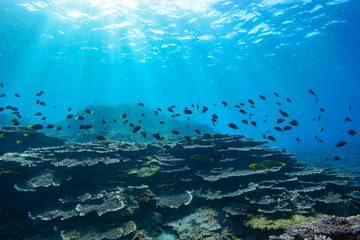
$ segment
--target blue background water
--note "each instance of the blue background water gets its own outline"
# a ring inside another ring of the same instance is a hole
[[[22,114],[31,117],[34,112],[42,111],[49,121],[59,121],[67,115],[66,109],[70,106],[75,110],[84,109],[89,103],[116,104],[126,102],[143,102],[152,108],[161,107],[165,109],[174,103],[179,111],[193,103],[208,106],[210,110],[206,115],[195,114],[192,118],[202,123],[210,124],[211,113],[216,113],[220,118],[214,130],[227,133],[238,133],[261,140],[262,134],[268,130],[279,140],[274,144],[298,153],[313,150],[322,160],[328,151],[349,156],[358,163],[358,156],[359,136],[348,136],[347,129],[359,130],[360,104],[360,2],[355,0],[328,0],[324,1],[298,0],[229,1],[217,0],[139,1],[91,0],[57,0],[45,1],[1,0],[0,5],[0,77],[5,86],[0,92],[8,95],[0,100],[0,106],[12,105],[19,107]],[[287,133],[279,133],[272,129],[280,115],[278,109],[284,110],[291,114],[291,119],[297,119],[302,126]],[[244,102],[246,111],[254,113],[253,119],[258,123],[257,128],[240,123],[242,119],[249,119],[232,106]],[[35,93],[41,90],[46,91],[41,99],[48,104],[45,108],[35,104]],[[349,145],[339,150],[334,148],[336,142],[349,141]],[[311,120],[320,114],[320,106],[326,110],[319,122]],[[239,125],[240,130],[232,130],[227,125],[230,121]],[[319,100],[318,105],[309,91],[309,87],[315,91]],[[246,101],[250,98],[256,102],[256,108],[252,109]],[[220,105],[224,99],[231,105],[231,110]],[[315,134],[323,139],[325,143],[318,143],[314,138]],[[344,124],[344,117],[352,118],[353,122]],[[259,99],[259,93],[267,97],[266,101]],[[21,94],[21,99],[11,95],[15,92]],[[295,142],[295,137],[301,137],[301,143]],[[326,129],[322,132],[317,131],[321,125]],[[281,98],[275,97],[274,92],[278,92]],[[267,124],[262,121],[269,115]],[[276,105],[277,100],[281,102],[282,106]],[[293,103],[285,101],[287,96]],[[353,107],[350,113],[349,104]]]

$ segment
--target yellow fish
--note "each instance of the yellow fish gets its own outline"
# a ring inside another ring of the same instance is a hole
[[[197,154],[192,156],[191,155],[191,159],[203,161],[207,161],[208,163],[208,161],[213,162],[214,160],[213,158],[209,158],[208,156],[201,154]]]
[[[23,142],[20,140],[16,140],[16,144],[21,144]]]
[[[258,164],[254,163],[249,166],[249,167],[253,169],[260,170],[268,170],[269,168],[261,164]]]
[[[25,133],[23,134],[26,138],[27,137],[30,135]]]
[[[266,160],[262,162],[261,163],[261,164],[267,167],[276,167],[280,166],[285,167],[286,165],[287,164],[283,163],[273,160]]]

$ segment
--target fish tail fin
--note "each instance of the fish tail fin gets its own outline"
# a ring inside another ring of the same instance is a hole
[[[215,160],[212,158],[210,158],[210,162],[213,162]]]
[[[27,127],[30,129],[32,129],[34,127],[31,125]]]

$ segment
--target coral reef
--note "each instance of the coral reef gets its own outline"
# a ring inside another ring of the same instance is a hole
[[[0,174],[0,211],[7,213],[0,216],[0,222],[4,224],[0,231],[0,238],[22,239],[36,235],[49,236],[58,235],[65,239],[130,239],[136,236],[155,237],[162,234],[164,229],[171,231],[170,235],[175,234],[181,239],[232,239],[241,238],[258,228],[268,231],[278,231],[289,225],[298,223],[306,217],[322,214],[347,216],[360,213],[359,186],[355,185],[352,175],[333,172],[315,167],[295,159],[293,155],[273,147],[262,146],[267,142],[248,139],[240,135],[206,134],[191,139],[191,142],[184,139],[170,139],[148,143],[132,143],[112,141],[92,142],[64,146],[37,148],[21,153],[7,153],[0,158],[2,169],[16,169],[16,174]],[[287,166],[271,167],[267,170],[250,169],[249,165],[268,160],[282,162]],[[142,229],[148,233],[142,235],[135,229]],[[17,230],[17,226],[22,226],[21,232]]]
[[[286,234],[279,237],[271,237],[271,239],[325,239],[332,240],[338,239],[344,240],[359,239],[360,235],[360,215],[348,217],[341,217],[331,216],[327,215],[316,221],[311,222],[307,222],[300,224],[291,226],[286,229]]]
[[[41,132],[36,131],[25,127],[5,126],[0,126],[0,151],[1,155],[7,152],[23,152],[31,148],[35,148],[57,146],[61,146],[65,144],[65,141],[57,137],[49,136]]]

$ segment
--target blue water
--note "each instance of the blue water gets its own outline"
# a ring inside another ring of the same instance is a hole
[[[10,105],[19,107],[23,115],[34,120],[33,113],[40,111],[52,122],[63,120],[70,105],[75,111],[83,109],[90,104],[144,103],[154,109],[158,107],[165,109],[171,105],[176,105],[179,112],[192,104],[209,107],[208,113],[202,115],[197,112],[191,119],[211,126],[211,114],[216,113],[220,118],[213,131],[235,134],[240,134],[260,140],[267,129],[278,141],[270,144],[296,152],[312,152],[323,160],[325,151],[335,151],[329,157],[335,154],[344,155],[343,161],[350,160],[358,162],[358,153],[352,151],[359,146],[359,135],[351,136],[346,133],[350,128],[359,131],[360,107],[360,2],[355,0],[291,0],[237,1],[215,0],[179,0],[175,1],[141,0],[51,0],[47,1],[1,0],[0,5],[0,80],[4,85],[0,92],[8,95],[0,99],[0,107]],[[285,133],[275,132],[276,121],[280,116],[279,109],[286,111],[302,125]],[[257,122],[257,127],[242,124],[241,120],[250,118],[238,112],[234,105],[242,102],[247,105],[242,108],[255,115],[251,118]],[[36,93],[42,89],[45,93],[40,99],[48,104],[45,108],[36,104]],[[348,145],[340,149],[333,147],[338,141],[347,141]],[[227,126],[229,122],[235,123],[241,128],[235,131]],[[313,89],[319,100],[318,104],[307,89]],[[248,99],[256,101],[256,108],[251,108]],[[344,124],[344,117],[351,117],[352,122]],[[220,102],[225,100],[231,105],[225,108]],[[266,101],[259,99],[259,93],[267,97]],[[324,143],[317,143],[315,136],[323,139]],[[321,114],[322,120],[311,121]],[[13,97],[12,93],[19,93],[21,98]],[[320,106],[325,109],[325,114],[319,111]],[[325,131],[318,132],[322,125]],[[301,142],[295,141],[296,136],[300,138]],[[286,101],[287,96],[291,99],[291,103]]]

